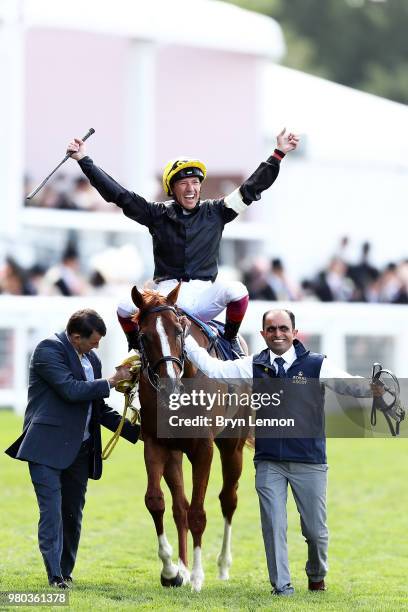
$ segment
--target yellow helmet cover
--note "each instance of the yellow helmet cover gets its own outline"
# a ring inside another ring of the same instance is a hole
[[[177,175],[179,179],[191,176],[197,176],[201,182],[206,178],[207,169],[204,163],[195,159],[177,159],[168,162],[164,168],[162,180],[164,192],[170,197],[172,194],[171,183]]]

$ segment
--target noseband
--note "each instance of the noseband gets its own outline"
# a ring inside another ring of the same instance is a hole
[[[180,358],[169,355],[161,356],[152,366],[149,362],[144,344],[143,333],[140,333],[140,349],[142,360],[142,369],[147,371],[147,378],[156,391],[158,391],[158,378],[157,369],[162,363],[169,362],[173,362],[180,368],[180,378],[183,373],[184,367],[184,332],[182,336],[182,348]],[[139,318],[139,324],[147,315],[164,311],[172,311],[178,319],[178,313],[175,307],[168,305],[159,305],[161,306],[156,306],[143,311]]]

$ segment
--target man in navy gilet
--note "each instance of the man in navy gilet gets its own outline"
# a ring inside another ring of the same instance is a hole
[[[289,483],[301,518],[301,528],[308,547],[308,559],[305,567],[308,578],[308,589],[314,591],[324,591],[327,570],[328,532],[326,521],[326,509],[327,465],[325,439],[324,435],[316,437],[287,438],[257,437],[255,446],[256,488],[259,498],[262,528],[270,581],[275,595],[291,595],[294,591],[290,577],[286,538],[287,524],[287,489]],[[316,380],[322,383],[314,386],[315,391],[308,392],[305,384],[296,398],[296,410],[303,415],[311,410],[324,413],[324,384],[338,392],[361,397],[370,397],[373,393],[370,384],[363,379],[351,375],[335,366],[323,355],[308,351],[296,337],[295,318],[292,312],[285,310],[270,310],[264,314],[261,333],[268,347],[258,354],[233,361],[221,361],[211,356],[190,336],[186,337],[185,347],[189,360],[209,377],[221,379],[252,379],[254,383],[258,380],[279,378]],[[349,378],[358,378],[349,385],[343,381]]]

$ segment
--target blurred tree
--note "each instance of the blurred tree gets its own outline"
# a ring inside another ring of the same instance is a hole
[[[236,5],[266,14],[276,19],[284,30],[288,51],[284,61],[287,66],[327,78],[336,82],[408,104],[408,37],[407,33],[408,13],[408,0],[226,0]]]

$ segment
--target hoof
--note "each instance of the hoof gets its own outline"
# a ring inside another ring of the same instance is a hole
[[[220,570],[218,575],[218,579],[220,580],[227,581],[229,580],[229,573],[228,569],[223,569],[225,570]]]
[[[221,580],[225,581],[229,580],[229,569],[232,563],[232,558],[229,554],[229,556],[223,556],[220,554],[217,559],[218,571],[218,579]]]
[[[183,582],[183,586],[189,584],[190,582],[190,573],[188,569],[180,559],[179,560],[178,565],[179,568],[179,572],[182,577]]]
[[[161,585],[164,587],[178,587],[182,586],[183,582],[183,579],[179,571],[176,576],[172,578],[165,578],[162,574],[160,577]]]
[[[200,581],[194,580],[196,581],[191,581],[191,591],[194,592],[198,593],[201,592],[202,586],[202,582]]]
[[[197,574],[192,573],[190,582],[191,586],[191,591],[193,592],[197,592],[197,593],[201,591],[204,581],[204,573],[200,572],[199,573],[195,573]]]

